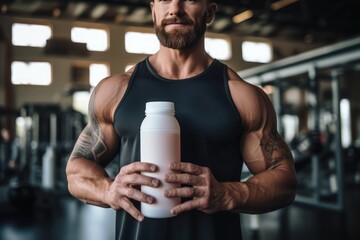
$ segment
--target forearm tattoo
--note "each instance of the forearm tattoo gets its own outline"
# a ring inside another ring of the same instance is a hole
[[[107,149],[106,145],[102,139],[102,134],[95,112],[95,104],[96,92],[94,91],[89,103],[89,123],[83,131],[79,137],[77,141],[71,156],[70,160],[77,158],[85,158],[95,162],[99,161],[100,157],[106,153]]]
[[[279,164],[280,162],[284,160],[288,160],[292,159],[292,156],[290,151],[286,143],[276,131],[272,131],[269,135],[263,137],[260,142],[260,145],[262,149],[269,168],[276,168]]]

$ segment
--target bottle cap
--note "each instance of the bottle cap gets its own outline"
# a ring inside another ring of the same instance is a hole
[[[154,113],[173,114],[174,116],[175,111],[173,102],[161,101],[154,101],[152,102],[147,102],[146,105],[145,113],[148,114]]]

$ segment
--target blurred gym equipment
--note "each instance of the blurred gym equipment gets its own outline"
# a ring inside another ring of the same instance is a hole
[[[23,208],[37,208],[50,209],[56,196],[67,193],[67,182],[65,173],[66,161],[78,136],[86,124],[86,120],[84,115],[71,109],[63,110],[58,104],[25,104],[20,110],[20,115],[16,120],[16,126],[20,144],[20,157],[18,171],[8,179],[8,191],[9,201],[16,206]]]
[[[352,84],[346,84],[360,73],[360,37],[346,41],[258,67],[238,72],[245,80],[271,90],[269,96],[272,100],[278,116],[278,129],[290,146],[292,151],[299,180],[298,192],[295,201],[299,203],[306,204],[317,207],[340,211],[344,210],[344,198],[343,194],[344,184],[344,169],[354,184],[359,177],[359,165],[360,157],[358,152],[354,147],[350,148],[345,143],[354,142],[350,134],[344,135],[344,132],[351,132],[351,126],[341,123],[352,117],[350,110],[342,112],[340,106],[344,98],[342,89],[351,89]]]

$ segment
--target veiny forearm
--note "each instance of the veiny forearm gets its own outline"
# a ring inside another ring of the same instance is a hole
[[[104,196],[106,191],[113,180],[111,179],[103,168],[99,166],[95,163],[81,158],[71,159],[67,166],[66,170],[68,183],[68,187],[69,191],[73,196],[86,203],[102,207],[110,207],[104,200]]]
[[[226,202],[228,202],[229,210],[237,212],[257,214],[272,211],[287,206],[292,203],[294,199],[297,182],[294,174],[289,174],[288,170],[282,169],[272,169],[258,174],[250,178],[244,182],[237,182],[225,183],[223,184],[226,191],[225,198],[227,198]]]

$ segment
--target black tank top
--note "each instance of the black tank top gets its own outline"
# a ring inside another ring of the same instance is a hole
[[[145,104],[149,101],[171,101],[175,103],[175,116],[180,124],[181,132],[181,161],[209,167],[216,179],[221,182],[229,181],[240,181],[242,166],[243,162],[240,151],[240,142],[242,127],[240,116],[231,98],[228,86],[227,66],[216,60],[202,73],[194,77],[178,80],[169,80],[158,75],[146,59],[136,65],[124,96],[116,109],[114,117],[114,126],[120,140],[119,161],[120,167],[135,161],[140,161],[140,125],[145,116]],[[167,219],[154,219],[146,218],[141,224],[124,211],[120,209],[116,216],[116,239],[131,240],[135,239],[144,240],[186,240],[197,239],[212,240],[241,239],[240,219],[239,214],[224,212],[209,215],[199,211],[192,211]],[[134,202],[135,206],[140,207],[140,203]]]

